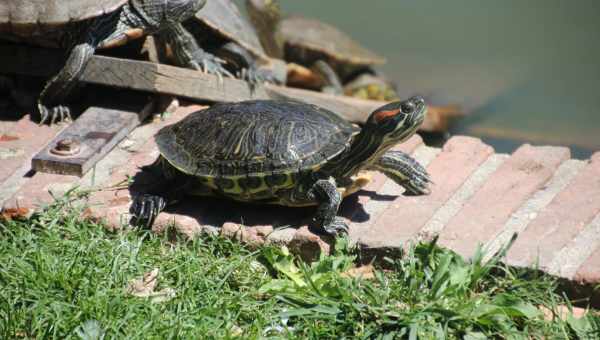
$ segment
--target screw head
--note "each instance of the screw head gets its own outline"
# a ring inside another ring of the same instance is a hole
[[[64,156],[71,156],[77,154],[80,150],[80,142],[73,138],[66,138],[58,141],[54,147],[49,151],[55,155]]]

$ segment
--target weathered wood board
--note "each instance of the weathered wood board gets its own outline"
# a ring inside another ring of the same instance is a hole
[[[305,90],[271,85],[259,86],[252,90],[246,81],[228,78],[220,79],[216,76],[193,70],[148,62],[94,55],[82,74],[82,81],[95,84],[178,96],[202,102],[236,101],[252,99],[289,98],[316,104],[336,112],[352,122],[363,123],[373,109],[381,106],[384,102],[357,99],[343,96],[336,96]],[[61,51],[26,46],[0,43],[0,73],[12,73],[39,76],[48,76],[59,70],[63,57]],[[450,115],[447,109],[431,107],[428,116],[421,129],[425,131],[445,131]]]

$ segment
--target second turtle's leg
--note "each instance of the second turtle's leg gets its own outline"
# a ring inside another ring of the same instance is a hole
[[[245,48],[234,42],[228,42],[219,48],[217,52],[217,56],[226,61],[230,71],[237,73],[239,78],[248,81],[251,85],[253,87],[264,82],[279,84],[284,84],[287,76],[287,70],[283,68],[277,72],[278,70],[272,65],[260,65],[255,57]]]
[[[216,56],[205,51],[199,46],[194,36],[185,29],[180,23],[162,31],[161,32],[162,38],[169,42],[173,52],[176,61],[180,66],[200,70],[206,73],[214,74],[220,77],[223,75],[230,77],[235,77],[223,66],[224,61]]]
[[[85,36],[82,42],[75,45],[72,49],[63,68],[52,78],[47,82],[38,99],[38,108],[40,115],[40,124],[47,122],[51,124],[57,121],[61,121],[72,118],[68,107],[60,104],[66,99],[76,84],[82,72],[96,49],[96,42],[93,31],[91,29]]]
[[[430,192],[429,187],[431,180],[427,170],[413,158],[405,153],[400,151],[387,151],[373,164],[366,169],[371,170],[376,170],[381,172],[401,186],[405,188],[408,193],[413,194],[427,194]]]
[[[325,82],[325,86],[322,88],[322,92],[338,95],[343,95],[343,87],[341,81],[339,77],[333,68],[326,62],[322,60],[316,60],[311,67],[312,70],[318,74],[323,78]]]

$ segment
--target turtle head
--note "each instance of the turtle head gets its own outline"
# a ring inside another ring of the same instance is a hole
[[[348,149],[330,162],[323,170],[337,178],[349,178],[363,169],[367,169],[377,162],[380,157],[396,144],[406,140],[413,135],[424,120],[427,108],[422,97],[416,96],[406,100],[389,103],[373,111],[367,121]]]
[[[403,141],[412,136],[423,122],[426,114],[427,109],[423,98],[419,96],[415,96],[406,100],[389,103],[375,110],[369,117],[364,128],[368,133],[382,138],[382,142],[386,144],[391,143],[395,144]]]

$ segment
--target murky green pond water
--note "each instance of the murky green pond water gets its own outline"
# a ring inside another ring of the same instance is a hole
[[[343,29],[365,45],[388,57],[388,64],[382,68],[388,76],[396,81],[403,96],[418,93],[430,96],[437,102],[458,102],[472,112],[470,116],[456,123],[450,132],[484,137],[502,153],[525,141],[540,144],[571,145],[575,157],[586,157],[593,151],[600,150],[600,0],[511,0],[497,1],[463,0],[444,1],[434,0],[329,0],[282,0],[285,10],[325,20]]]

